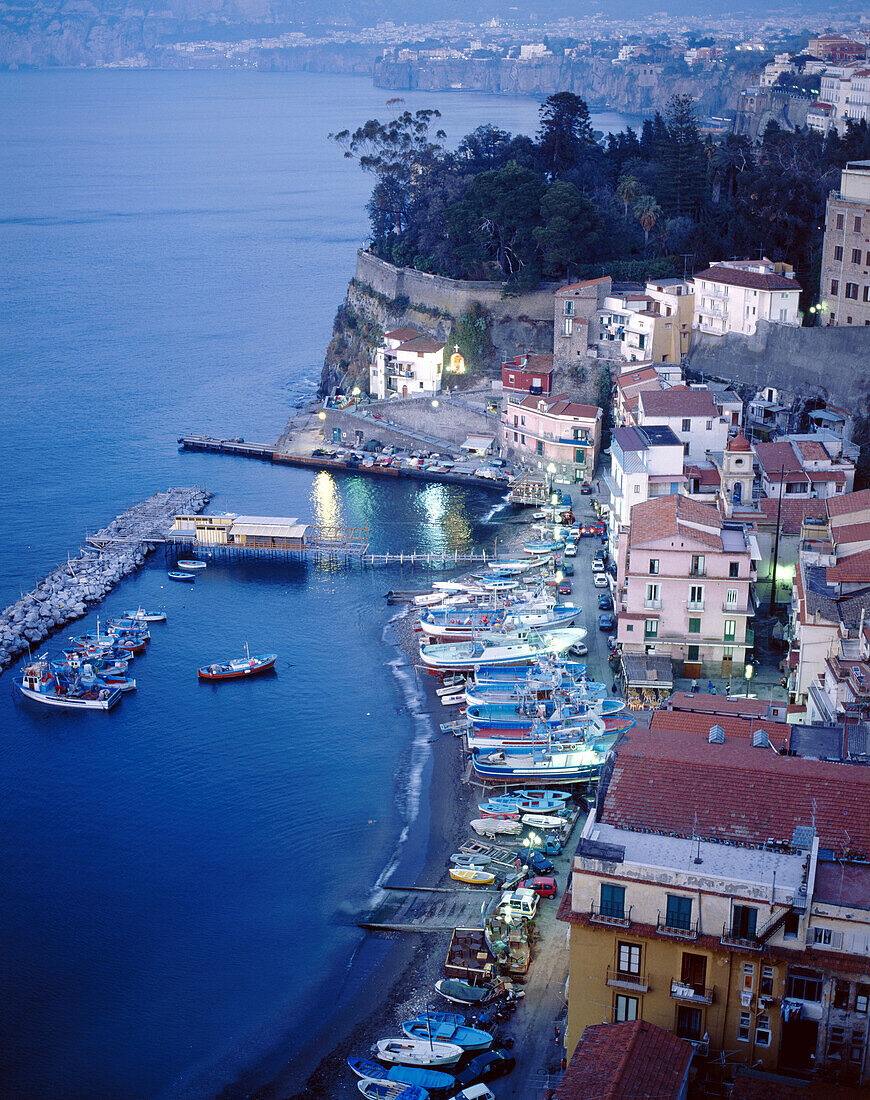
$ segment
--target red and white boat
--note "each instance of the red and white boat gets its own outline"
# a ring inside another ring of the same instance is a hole
[[[216,663],[198,668],[198,678],[205,680],[218,680],[241,679],[265,672],[273,668],[278,654],[251,655],[246,641],[245,645],[246,653],[245,658],[235,658],[223,663]]]

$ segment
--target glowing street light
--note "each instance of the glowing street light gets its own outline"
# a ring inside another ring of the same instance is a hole
[[[437,399],[433,399],[431,403],[432,409],[437,408],[439,407],[439,403]]]
[[[323,421],[326,419],[326,414],[324,411],[320,411],[317,415],[320,420]]]

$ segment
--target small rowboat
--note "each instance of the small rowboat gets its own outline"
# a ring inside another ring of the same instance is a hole
[[[191,573],[178,572],[174,571],[167,572],[167,577],[173,581],[186,582],[195,582],[195,576]]]
[[[559,828],[566,824],[565,819],[555,816],[535,814],[523,814],[521,818],[522,823],[533,828],[546,829]]]
[[[483,854],[461,853],[454,853],[450,858],[450,862],[457,867],[461,867],[475,869],[480,869],[487,866],[490,862],[490,857]]]
[[[482,1051],[492,1046],[493,1036],[487,1031],[469,1026],[464,1023],[459,1025],[443,1022],[437,1022],[423,1014],[402,1023],[402,1031],[411,1038],[449,1042],[460,1046],[467,1051]]]
[[[246,656],[242,658],[236,658],[224,663],[200,667],[197,672],[199,678],[205,680],[216,680],[239,679],[258,674],[272,669],[277,658],[277,654],[267,654],[251,656],[246,642]]]
[[[465,692],[453,695],[442,696],[440,701],[441,701],[442,706],[460,706],[466,703]]]
[[[436,1070],[424,1068],[393,1065],[386,1067],[370,1059],[349,1057],[347,1061],[348,1066],[356,1075],[364,1080],[394,1083],[406,1089],[410,1084],[425,1089],[450,1090],[455,1082],[452,1075]],[[451,1021],[462,1026],[465,1022],[463,1015]],[[436,1020],[437,1014],[430,1014],[431,1019]]]
[[[447,1000],[451,1002],[468,1006],[484,1004],[495,997],[495,991],[490,987],[478,987],[459,979],[441,979],[435,983],[435,990]]]
[[[449,874],[451,878],[467,885],[478,886],[492,885],[495,881],[495,875],[491,872],[468,867],[454,867],[450,868]]]
[[[520,818],[520,811],[514,808],[490,802],[478,805],[478,809],[482,818],[488,818],[512,821],[518,821]]]
[[[194,571],[204,569],[207,567],[207,563],[195,560],[180,560],[176,563],[179,569]]]
[[[357,1082],[358,1089],[369,1100],[429,1100],[430,1095],[427,1090],[418,1086],[404,1084],[382,1080],[374,1080],[362,1079]]]
[[[400,1038],[389,1038],[378,1041],[374,1050],[378,1059],[388,1064],[402,1064],[412,1066],[421,1066],[452,1065],[459,1061],[465,1052],[461,1046],[451,1043],[408,1038],[404,1036]]]

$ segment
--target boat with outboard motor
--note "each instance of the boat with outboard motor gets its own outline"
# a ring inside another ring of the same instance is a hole
[[[68,710],[109,710],[121,699],[121,691],[107,686],[84,685],[76,674],[65,675],[51,669],[49,662],[45,657],[41,657],[26,666],[21,676],[14,679],[13,684],[22,696],[38,703]]]
[[[198,560],[190,559],[185,560],[179,560],[176,562],[177,568],[192,571],[197,571],[205,569],[207,567],[207,563]]]
[[[166,621],[167,616],[165,611],[149,611],[139,606],[137,610],[125,612],[125,616],[128,620],[146,622],[148,623]]]
[[[198,668],[197,674],[200,679],[213,681],[235,679],[240,679],[265,672],[273,668],[278,654],[266,654],[251,656],[248,645],[246,640],[245,645],[246,656],[242,658],[235,658],[223,663],[216,663]]]
[[[167,577],[171,580],[178,582],[194,582],[196,578],[194,574],[177,571],[167,571]]]
[[[444,672],[470,671],[480,664],[522,665],[531,663],[544,654],[562,652],[586,637],[586,629],[578,627],[570,627],[550,631],[530,632],[526,638],[512,641],[506,639],[500,642],[485,640],[427,645],[420,645],[420,656],[423,663],[432,674],[439,675]]]

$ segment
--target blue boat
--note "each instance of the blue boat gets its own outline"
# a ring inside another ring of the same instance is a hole
[[[359,1080],[358,1085],[359,1091],[370,1100],[429,1100],[429,1091],[413,1085],[405,1086],[388,1081]]]
[[[347,1063],[350,1069],[361,1078],[376,1081],[385,1081],[436,1090],[445,1090],[454,1087],[454,1079],[451,1074],[422,1067],[392,1066],[388,1068],[370,1059],[351,1057],[347,1057]]]
[[[188,582],[192,583],[195,582],[195,575],[192,573],[187,573],[175,571],[167,571],[167,577],[173,581],[184,582]]]
[[[425,1015],[419,1015],[401,1025],[405,1034],[412,1038],[449,1042],[460,1046],[469,1051],[480,1051],[490,1048],[494,1037],[488,1032],[461,1024],[438,1022]]]

